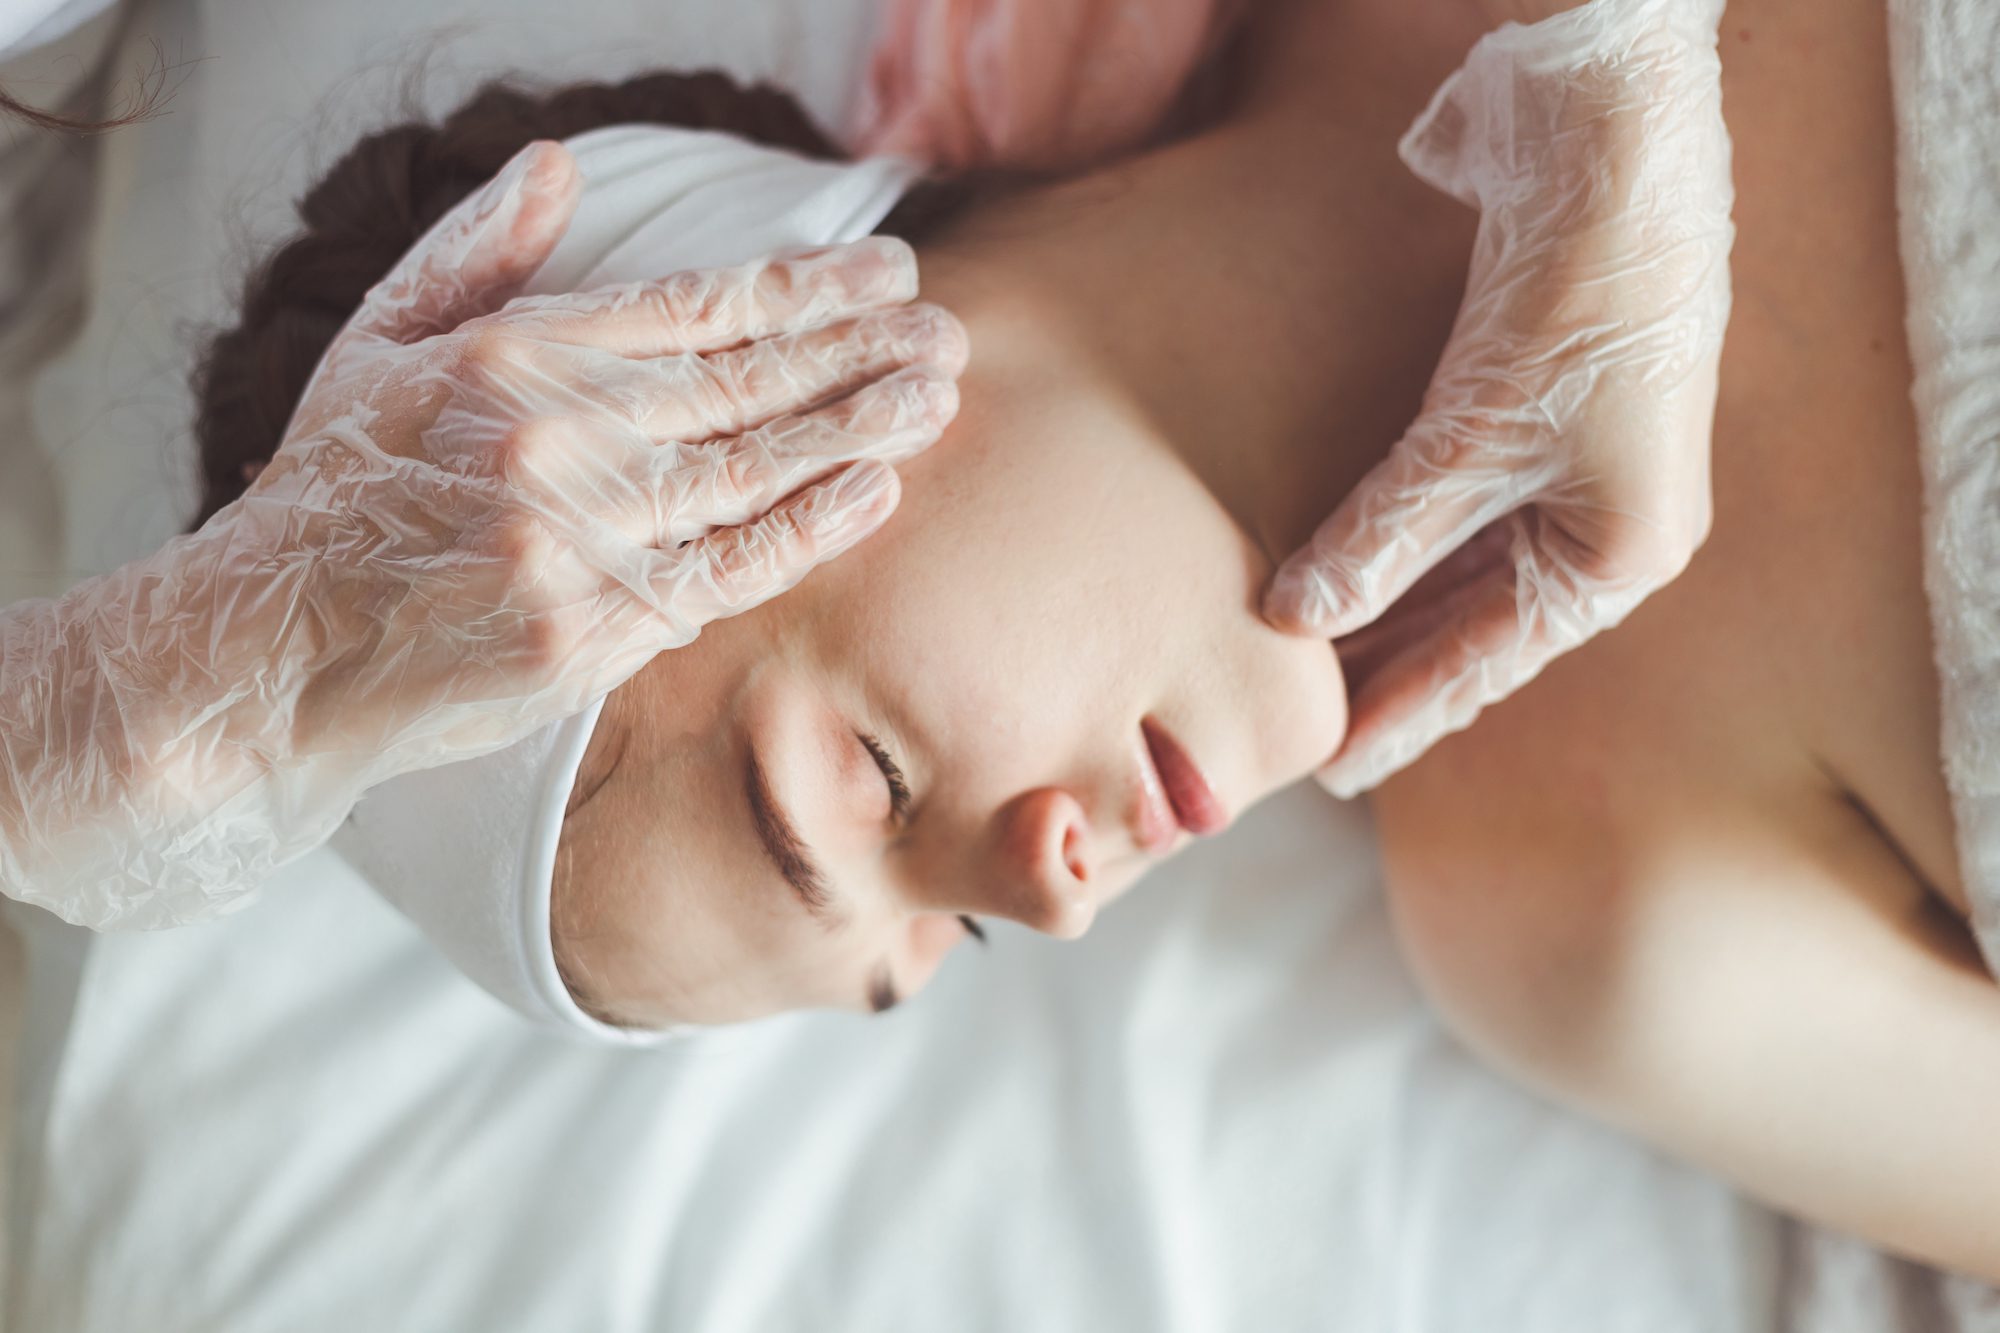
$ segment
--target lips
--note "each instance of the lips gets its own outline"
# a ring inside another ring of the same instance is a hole
[[[1142,719],[1141,730],[1167,803],[1179,828],[1198,836],[1219,832],[1229,824],[1229,814],[1198,765],[1167,729],[1151,717]]]

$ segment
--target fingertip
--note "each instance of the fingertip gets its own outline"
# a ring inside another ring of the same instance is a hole
[[[1273,579],[1264,597],[1262,609],[1265,619],[1279,632],[1304,637],[1335,639],[1348,631],[1342,607],[1334,598],[1326,580],[1317,569],[1288,562]]]
[[[900,478],[894,467],[876,460],[862,460],[847,467],[823,484],[827,488],[829,508],[846,519],[853,526],[871,531],[889,517],[900,501]]]
[[[938,376],[954,380],[963,374],[969,358],[969,337],[961,321],[947,309],[928,303],[913,303],[859,315],[854,328],[870,337],[850,337],[842,348],[862,364],[881,367],[880,373],[885,375],[913,367],[926,368]],[[886,349],[876,345],[886,340]]]
[[[870,459],[853,464],[806,491],[796,515],[798,533],[809,541],[813,564],[837,556],[878,531],[892,514],[900,501],[900,480],[893,467]]]
[[[536,140],[522,148],[515,159],[522,164],[524,189],[532,193],[553,194],[573,189],[580,182],[580,171],[572,154],[564,144],[554,140]]]
[[[911,384],[911,391],[917,401],[920,420],[933,429],[933,440],[955,419],[961,404],[961,393],[955,375],[943,368],[924,362],[900,373]]]
[[[581,173],[571,152],[558,142],[542,140],[523,148],[509,168],[519,170],[519,199],[512,217],[507,220],[496,264],[502,281],[523,281],[542,265],[565,233],[580,199],[582,184]]]
[[[918,288],[916,251],[905,241],[891,236],[869,236],[853,242],[798,251],[782,256],[771,268],[781,277],[802,276],[809,286],[820,283],[823,294],[832,296],[837,308],[860,310],[905,303],[915,298]]]
[[[1368,793],[1388,775],[1384,770],[1384,759],[1379,746],[1381,732],[1365,721],[1358,725],[1352,725],[1340,749],[1315,775],[1316,782],[1331,795],[1342,801],[1353,800]]]
[[[475,197],[471,209],[463,210],[472,226],[479,226],[511,206],[514,211],[507,217],[510,226],[528,203],[541,201],[574,189],[578,175],[574,160],[565,147],[552,141],[538,140],[523,147],[510,158]]]
[[[970,335],[961,321],[950,312],[940,308],[940,343],[933,363],[955,380],[963,374],[969,363],[970,353]]]
[[[1365,794],[1372,787],[1353,766],[1343,762],[1337,762],[1320,771],[1317,780],[1322,788],[1338,800],[1347,801],[1355,799]]]
[[[956,416],[961,402],[957,381],[937,367],[921,364],[907,366],[859,389],[842,404],[841,427],[850,433],[855,455],[879,462],[905,462],[936,444]]]
[[[870,237],[857,244],[857,248],[870,255],[881,267],[880,285],[885,299],[894,302],[906,302],[915,298],[920,286],[917,256],[913,246],[901,238],[883,235]]]
[[[1274,580],[1266,590],[1261,601],[1261,614],[1268,625],[1284,634],[1304,636],[1310,629],[1310,624],[1304,619],[1294,587]]]

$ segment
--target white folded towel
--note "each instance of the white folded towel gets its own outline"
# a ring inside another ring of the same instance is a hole
[[[1960,864],[1988,965],[2000,976],[2000,7],[1987,0],[1897,0],[1891,5],[1890,46],[1898,125],[1898,196],[1913,386],[1925,491],[1926,583],[1932,611],[1942,702],[1942,752],[1957,825]]]

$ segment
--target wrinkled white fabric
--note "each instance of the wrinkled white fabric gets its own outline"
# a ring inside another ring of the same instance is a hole
[[[648,1045],[666,1036],[602,1024],[576,1005],[556,965],[550,926],[551,885],[566,803],[602,705],[600,700],[577,715],[492,754],[394,778],[363,798],[329,843],[356,867],[378,893],[404,913],[458,970],[504,1004],[542,1027],[620,1045]]]
[[[1954,807],[1961,867],[1988,965],[2000,976],[2000,68],[2000,9],[1972,0],[1900,0],[1892,5],[1891,64],[1897,103],[1899,220],[1925,496],[1927,575],[1941,688],[1943,758]]]
[[[1367,629],[1341,651],[1359,669],[1350,736],[1321,779],[1338,796],[1367,790],[1536,676],[1553,659],[1617,622],[1683,568],[1710,526],[1709,447],[1723,333],[1729,312],[1732,185],[1715,38],[1723,0],[1600,0],[1532,25],[1507,24],[1481,39],[1401,141],[1402,158],[1422,179],[1481,211],[1464,303],[1416,423],[1275,578],[1265,608],[1279,625],[1336,639]]]
[[[549,923],[551,876],[567,798],[599,711],[598,704],[487,757],[409,773],[382,783],[361,800],[333,843],[470,978],[529,1019],[587,1039],[643,1044],[668,1035],[607,1026],[579,1009],[563,985],[555,963]],[[560,243],[527,285],[529,293],[562,293],[639,281],[652,274],[736,263],[751,255],[865,237],[893,206],[916,171],[904,161],[884,157],[855,164],[816,162],[724,135],[653,126],[626,126],[593,131],[568,142],[585,182],[576,215]]]
[[[566,141],[584,177],[584,190],[567,233],[523,289],[527,294],[558,294],[638,281],[669,271],[730,266],[766,254],[865,238],[893,207],[920,171],[913,162],[885,155],[859,162],[815,161],[726,134],[651,125],[605,127]]]
[[[362,1329],[752,1333],[1204,1333],[1307,1329],[1362,1333],[1571,1333],[1607,1326],[1651,1333],[1773,1333],[1763,1294],[1768,1216],[1714,1180],[1520,1090],[1473,1062],[1429,1016],[1395,949],[1364,813],[1300,786],[1259,805],[1226,835],[1191,847],[1076,943],[1001,924],[989,950],[956,952],[919,1002],[878,1018],[820,1011],[691,1034],[643,1057],[547,1039],[467,986],[327,848],[284,868],[260,907],[194,931],[94,935],[46,1124],[23,1157],[34,1192],[14,1312],[22,1333],[349,1333]]]
[[[589,293],[523,297],[477,320],[546,258],[576,201],[576,167],[564,149],[540,143],[442,220],[366,298],[309,383],[280,450],[243,496],[194,533],[61,596],[0,609],[0,890],[92,927],[178,925],[239,906],[275,866],[324,840],[366,789],[403,772],[492,752],[580,709],[706,624],[774,596],[881,524],[899,496],[892,464],[928,447],[954,412],[964,336],[936,309],[883,310],[915,295],[915,264],[907,245],[886,240],[638,281]]]

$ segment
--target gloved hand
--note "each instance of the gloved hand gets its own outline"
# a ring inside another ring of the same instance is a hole
[[[946,312],[906,303],[917,287],[909,248],[887,239],[581,295],[501,301],[540,266],[566,227],[579,190],[574,163],[558,145],[529,147],[483,191],[447,216],[371,294],[315,374],[278,453],[245,494],[196,532],[65,596],[0,610],[0,888],[90,927],[171,925],[227,910],[284,861],[324,841],[365,789],[397,773],[490,752],[579,709],[706,624],[770,598],[877,528],[899,498],[892,467],[932,443],[955,412],[964,333]]]
[[[1708,532],[1711,512],[1709,451],[1721,345],[1729,308],[1730,150],[1721,112],[1716,34],[1723,0],[1599,0],[1532,26],[1507,25],[1483,38],[1401,142],[1402,157],[1424,180],[1481,210],[1463,306],[1416,423],[1272,580],[1264,611],[1278,627],[1338,640],[1353,691],[1349,735],[1320,778],[1337,796],[1368,790],[1534,677],[1550,660],[1621,621],[1642,599],[1678,575]]]
[[[1158,124],[1190,77],[1244,7],[1244,0],[887,0],[849,140],[860,152],[896,154],[954,170],[996,166],[1033,170],[1071,169],[1133,146]]]

